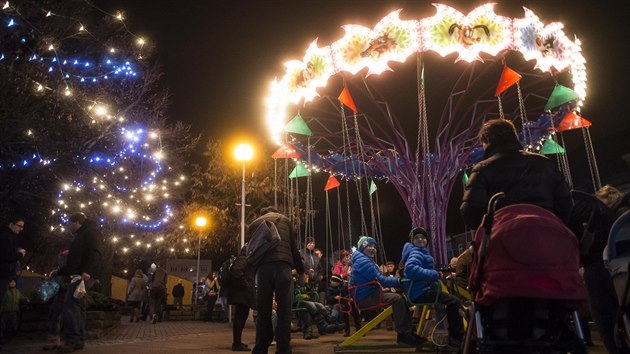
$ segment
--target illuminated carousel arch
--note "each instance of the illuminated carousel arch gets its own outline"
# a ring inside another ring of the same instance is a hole
[[[300,107],[321,96],[319,91],[327,86],[332,77],[339,74],[354,76],[363,72],[366,76],[377,76],[391,70],[390,63],[402,63],[423,53],[434,52],[443,57],[457,54],[455,61],[483,62],[485,58],[504,58],[507,53],[518,52],[528,62],[533,61],[535,70],[541,74],[549,73],[550,78],[564,72],[570,74],[570,88],[556,84],[562,98],[550,97],[544,112],[551,115],[551,134],[536,140],[531,139],[527,144],[530,149],[540,151],[559,129],[552,118],[558,118],[558,110],[563,115],[579,117],[575,127],[584,128],[583,119],[577,115],[586,97],[586,64],[581,52],[581,43],[577,38],[571,41],[563,31],[563,24],[556,22],[545,24],[530,10],[524,7],[524,18],[508,18],[494,13],[494,4],[479,6],[466,15],[449,6],[434,3],[437,10],[434,16],[419,20],[400,20],[400,9],[386,16],[372,29],[357,25],[344,25],[345,36],[325,47],[319,47],[316,40],[310,44],[302,60],[293,60],[285,63],[286,70],[283,76],[272,83],[266,100],[268,129],[272,140],[279,145],[290,143],[303,155],[298,160],[311,169],[320,169],[346,179],[360,179],[361,175],[344,173],[331,167],[330,160],[344,160],[340,151],[325,156],[314,154],[309,146],[300,146],[298,141],[287,141],[287,126],[291,117],[300,118]],[[478,127],[469,131],[466,137],[459,135],[440,135],[441,126],[435,139],[450,140],[444,144],[436,143],[433,153],[428,152],[426,113],[423,118],[424,87],[420,88],[418,149],[422,148],[421,154],[402,156],[404,152],[386,144],[377,144],[368,150],[368,156],[359,160],[371,171],[366,177],[382,177],[393,183],[405,202],[414,225],[427,225],[436,236],[430,246],[440,262],[446,262],[445,241],[446,208],[454,180],[474,153],[472,143]],[[358,111],[345,85],[339,99],[343,117],[345,107],[354,113],[355,127],[359,130],[356,120]],[[501,94],[498,87],[496,96],[501,107]],[[358,146],[364,142],[357,140],[355,158],[359,153]],[[428,205],[435,206],[435,211],[428,212]],[[439,167],[439,160],[449,167]],[[347,168],[349,156],[344,163]],[[509,86],[503,82],[504,90]],[[422,138],[419,133],[424,129]]]

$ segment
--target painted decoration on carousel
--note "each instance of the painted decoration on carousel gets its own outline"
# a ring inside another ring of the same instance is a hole
[[[267,98],[267,122],[273,140],[280,145],[288,114],[288,106],[310,101],[318,96],[317,88],[325,87],[330,77],[342,71],[348,72],[353,75],[367,67],[367,75],[378,75],[390,69],[387,62],[405,62],[413,53],[433,51],[443,56],[458,53],[457,61],[481,61],[480,51],[495,56],[505,50],[519,51],[526,60],[535,60],[536,69],[549,72],[570,71],[575,91],[578,97],[577,107],[581,106],[586,96],[586,71],[585,60],[581,53],[581,43],[577,38],[573,42],[563,33],[563,24],[556,22],[545,24],[529,9],[524,8],[524,18],[513,19],[494,14],[494,4],[481,5],[466,15],[451,7],[440,4],[434,4],[437,10],[434,16],[420,20],[401,20],[399,16],[402,10],[397,10],[384,17],[373,29],[358,25],[346,25],[341,27],[346,31],[344,37],[325,47],[319,47],[316,40],[311,43],[302,60],[293,60],[285,63],[286,70],[283,77],[272,82],[270,92]]]

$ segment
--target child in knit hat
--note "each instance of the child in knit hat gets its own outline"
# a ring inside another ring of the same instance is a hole
[[[357,290],[352,292],[356,304],[360,309],[371,308],[378,306],[384,307],[390,305],[392,306],[394,320],[396,324],[397,340],[398,344],[417,347],[423,345],[427,339],[417,336],[412,325],[412,321],[407,301],[400,293],[382,292],[380,288],[395,288],[401,285],[400,279],[383,275],[375,261],[377,241],[373,238],[368,236],[362,236],[357,243],[358,252],[352,253],[350,264],[352,269],[350,286],[356,286]],[[376,281],[382,286],[372,285],[365,285]]]

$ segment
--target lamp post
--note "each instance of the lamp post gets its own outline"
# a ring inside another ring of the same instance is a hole
[[[204,216],[198,216],[195,220],[195,225],[200,231],[198,239],[197,255],[196,276],[196,287],[194,297],[194,304],[196,305],[198,302],[198,297],[200,285],[199,282],[200,255],[200,245],[202,236],[207,224],[207,218]]]
[[[247,144],[239,144],[235,150],[235,155],[237,160],[242,162],[242,171],[241,206],[241,234],[240,232],[241,239],[240,246],[243,247],[245,243],[245,205],[245,167],[247,161],[251,160],[253,154],[253,150],[251,146]]]

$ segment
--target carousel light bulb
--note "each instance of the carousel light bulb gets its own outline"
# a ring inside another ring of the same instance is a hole
[[[98,116],[103,116],[107,115],[107,107],[101,105],[97,105],[94,109],[95,114]]]

